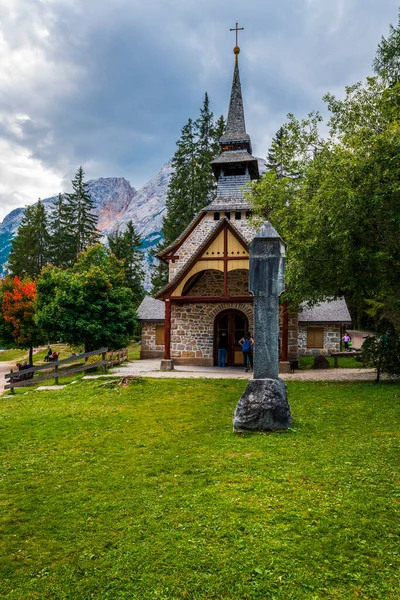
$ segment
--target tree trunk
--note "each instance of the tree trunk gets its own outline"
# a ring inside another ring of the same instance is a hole
[[[33,348],[31,345],[29,348],[29,359],[28,361],[31,366],[33,366]]]

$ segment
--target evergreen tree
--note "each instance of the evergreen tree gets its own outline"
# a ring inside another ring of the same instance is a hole
[[[206,93],[199,117],[194,123],[191,118],[183,128],[181,137],[177,143],[177,149],[172,160],[175,171],[171,177],[168,189],[166,206],[167,210],[167,215],[164,219],[162,231],[166,245],[172,243],[182,232],[200,210],[212,201],[216,190],[216,182],[211,167],[211,162],[219,152],[219,146],[218,142],[226,125],[222,116],[214,123],[213,114],[210,110],[208,94]]]
[[[76,257],[76,253],[75,238],[73,232],[73,225],[71,222],[71,212],[66,200],[60,192],[53,204],[50,219],[50,231],[51,229],[49,255],[50,253],[50,261],[53,265],[61,267],[68,267],[72,265]]]
[[[9,256],[8,269],[14,276],[34,278],[38,276],[43,266],[48,263],[49,255],[49,239],[48,225],[46,213],[43,203],[39,200],[37,204],[26,207],[23,217],[16,236],[12,241],[11,248]]]
[[[224,131],[225,122],[222,116],[214,123],[213,114],[210,110],[208,94],[206,93],[199,117],[194,123],[191,118],[182,129],[181,137],[177,142],[177,149],[172,160],[175,171],[171,177],[168,189],[166,205],[167,213],[162,225],[163,242],[156,247],[155,255],[169,245],[178,237],[201,209],[213,200],[216,190],[216,182],[211,167],[211,162],[220,151],[218,142]],[[152,268],[152,293],[162,288],[168,282],[168,267],[162,261]]]
[[[197,168],[195,173],[196,181],[196,208],[195,213],[213,200],[216,190],[217,183],[211,168],[211,162],[218,153],[219,149],[218,142],[215,135],[215,127],[213,119],[213,114],[210,110],[208,94],[206,92],[202,108],[200,110],[200,116],[195,125],[197,137]]]
[[[98,240],[98,235],[96,227],[97,223],[97,217],[94,213],[95,205],[88,190],[88,185],[84,180],[84,172],[81,165],[72,181],[73,193],[65,195],[70,219],[70,224],[72,225],[75,239],[74,250],[75,258],[78,258],[79,253]]]
[[[190,118],[187,123],[182,129],[181,136],[177,143],[177,149],[174,155],[172,163],[174,168],[174,172],[171,177],[168,188],[166,204],[167,214],[163,222],[162,232],[167,245],[173,242],[185,228],[192,219],[196,213],[197,203],[198,180],[196,172],[198,168],[198,155],[195,134],[195,125]]]
[[[134,305],[137,307],[145,296],[145,291],[143,285],[145,274],[143,263],[143,253],[140,251],[141,239],[140,235],[136,233],[132,221],[129,221],[126,229],[122,234],[117,231],[108,237],[108,243],[110,250],[119,260],[123,260],[125,277],[125,286],[132,290],[134,301]]]
[[[382,37],[381,43],[378,46],[373,64],[374,72],[389,82],[390,85],[394,85],[400,81],[400,9],[397,27],[390,25],[390,29],[389,36],[386,38]]]
[[[270,148],[267,157],[267,169],[274,171],[279,179],[290,175],[288,162],[291,160],[291,154],[288,155],[286,140],[287,142],[287,134],[285,126],[281,126],[272,140]]]
[[[151,266],[151,287],[152,285],[151,293],[154,294],[164,287],[168,282],[168,278],[169,274],[168,265],[162,261],[155,259],[157,263]],[[152,253],[153,257],[154,256],[163,250],[167,246],[164,244],[159,244]]]

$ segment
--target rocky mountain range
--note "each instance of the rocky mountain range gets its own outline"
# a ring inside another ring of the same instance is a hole
[[[163,216],[165,212],[167,191],[170,178],[173,171],[172,162],[167,162],[157,174],[138,191],[123,177],[108,177],[88,181],[89,191],[95,203],[98,220],[98,227],[105,239],[107,235],[117,230],[122,231],[126,228],[127,223],[132,220],[136,231],[142,236],[142,247],[145,255],[147,268],[146,287],[149,288],[150,282],[149,272],[152,261],[150,250],[162,239],[161,230]],[[12,239],[16,234],[24,212],[25,208],[17,208],[8,214],[0,225],[0,276],[6,272],[6,267]],[[47,210],[51,209],[52,204],[56,196],[42,200]],[[260,175],[265,171],[265,161],[258,158]]]
[[[88,189],[95,203],[98,220],[98,227],[105,239],[107,235],[117,230],[123,231],[130,220],[134,222],[135,230],[142,236],[142,246],[145,254],[148,274],[152,258],[149,251],[161,240],[161,229],[163,216],[165,209],[167,191],[169,180],[173,170],[170,162],[163,166],[157,174],[138,191],[123,177],[115,177],[101,178],[88,181]],[[25,208],[17,208],[8,214],[0,225],[0,273],[4,275],[12,238],[16,236]],[[56,196],[42,200],[46,210],[50,211]],[[146,287],[149,287],[149,276],[147,276]]]

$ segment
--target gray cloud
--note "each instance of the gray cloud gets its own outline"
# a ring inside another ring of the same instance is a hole
[[[255,154],[265,156],[271,138],[289,111],[301,116],[314,109],[325,110],[321,98],[326,91],[342,92],[343,87],[368,75],[378,41],[388,30],[389,22],[397,22],[397,0],[332,0],[284,0],[277,4],[258,0],[248,3],[237,0],[147,0],[84,0],[60,0],[56,3],[33,0],[14,0],[11,8],[0,8],[1,29],[0,120],[0,160],[2,215],[16,206],[59,191],[81,163],[84,167],[88,178],[119,175],[127,178],[138,188],[173,154],[180,130],[188,118],[197,116],[205,90],[209,93],[215,115],[226,114],[232,73],[234,36],[229,31],[237,19],[245,28],[240,39],[240,63],[248,132],[252,135]]]

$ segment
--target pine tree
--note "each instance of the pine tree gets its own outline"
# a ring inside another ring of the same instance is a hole
[[[177,149],[174,155],[172,163],[174,168],[174,172],[171,177],[168,188],[166,204],[167,214],[163,222],[162,232],[167,245],[175,240],[193,218],[196,213],[197,197],[197,180],[196,171],[198,168],[198,159],[195,134],[195,126],[191,118],[182,129],[182,133],[180,138],[177,142]]]
[[[74,263],[76,256],[76,252],[75,239],[73,231],[73,225],[71,222],[71,213],[65,197],[60,193],[57,198],[53,203],[50,219],[50,262],[54,265],[60,267],[69,267]]]
[[[211,167],[211,161],[220,153],[219,140],[224,131],[225,122],[222,116],[214,123],[213,114],[210,110],[208,94],[206,93],[199,117],[194,123],[191,118],[182,129],[181,137],[177,142],[177,149],[174,155],[172,163],[175,170],[171,177],[168,189],[166,202],[167,214],[163,221],[162,231],[163,240],[156,249],[155,254],[160,252],[169,245],[174,242],[202,208],[213,201],[216,190],[216,182]],[[153,266],[151,278],[153,294],[161,288],[168,282],[168,267],[161,260],[157,265]]]
[[[200,110],[200,116],[195,125],[197,136],[197,168],[196,172],[197,188],[197,196],[196,200],[197,208],[196,212],[212,201],[215,196],[216,186],[217,183],[210,166],[211,162],[218,152],[219,148],[215,143],[215,128],[213,120],[213,113],[210,111],[208,94],[206,92],[202,108]]]
[[[65,195],[70,216],[70,222],[73,227],[75,240],[75,257],[77,260],[79,253],[90,245],[96,243],[99,237],[96,229],[97,221],[97,217],[94,213],[95,204],[90,195],[88,189],[88,185],[84,180],[84,172],[81,165],[72,181],[73,193]]]
[[[129,221],[126,229],[122,234],[117,231],[108,237],[108,244],[111,252],[115,255],[117,259],[124,261],[125,286],[132,290],[134,301],[134,305],[137,307],[145,296],[145,291],[143,285],[145,273],[143,264],[144,260],[142,252],[140,251],[141,239],[140,235],[136,233],[132,221]]]
[[[49,259],[49,246],[50,240],[46,212],[40,198],[37,204],[26,207],[23,217],[16,236],[12,241],[11,248],[9,256],[8,269],[14,276],[34,278],[38,276],[43,266],[47,264]]]

